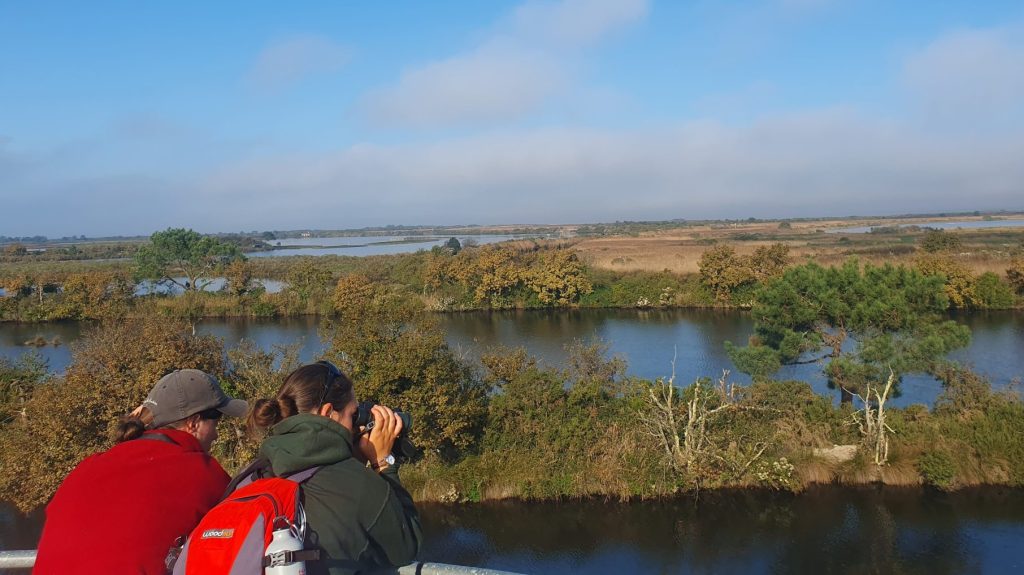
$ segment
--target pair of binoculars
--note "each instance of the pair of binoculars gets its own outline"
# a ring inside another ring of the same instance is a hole
[[[392,448],[392,455],[403,460],[408,460],[413,458],[418,454],[418,450],[408,438],[408,434],[412,427],[412,420],[410,415],[406,412],[395,410],[394,414],[401,419],[403,425],[400,433]],[[375,422],[372,409],[377,403],[370,401],[359,402],[354,419],[354,429],[364,429],[363,433],[368,433],[373,429]]]

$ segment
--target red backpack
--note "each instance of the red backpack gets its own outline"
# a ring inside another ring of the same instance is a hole
[[[254,473],[247,473],[253,466],[238,476],[242,479],[233,490],[229,487],[230,494],[206,514],[189,536],[173,568],[173,575],[261,575],[265,567],[300,561],[311,561],[319,559],[319,550],[284,551],[268,556],[266,551],[275,529],[290,527],[300,540],[305,540],[305,516],[301,503],[301,484],[312,476],[320,467],[315,467],[284,477],[256,478]]]

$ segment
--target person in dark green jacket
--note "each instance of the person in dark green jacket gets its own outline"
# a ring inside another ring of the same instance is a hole
[[[320,549],[321,559],[306,563],[307,573],[337,575],[405,565],[414,561],[421,543],[421,528],[418,514],[411,497],[399,480],[398,465],[390,455],[392,447],[402,430],[402,420],[389,408],[379,405],[373,407],[374,426],[368,434],[354,428],[357,404],[352,382],[330,362],[320,362],[300,367],[288,376],[275,398],[257,400],[250,415],[250,425],[258,429],[270,429],[260,448],[260,456],[269,461],[270,471],[275,476],[287,475],[316,466],[322,467],[302,486],[303,504],[307,519],[306,549]]]

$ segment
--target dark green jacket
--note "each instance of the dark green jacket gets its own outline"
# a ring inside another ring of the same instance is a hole
[[[320,550],[325,558],[307,563],[307,573],[336,575],[409,564],[417,555],[421,539],[420,521],[411,497],[400,483],[396,465],[380,474],[366,467],[352,456],[352,437],[348,430],[328,418],[310,414],[301,414],[287,418],[273,427],[270,435],[261,445],[261,454],[270,461],[274,475],[286,475],[315,466],[324,466],[301,487],[308,525],[307,548]]]

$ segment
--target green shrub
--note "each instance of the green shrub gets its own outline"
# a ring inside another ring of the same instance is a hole
[[[944,490],[948,490],[952,488],[956,474],[955,464],[951,456],[947,453],[943,451],[931,451],[923,453],[917,462],[917,468],[926,484]]]
[[[980,307],[990,309],[1008,309],[1014,307],[1015,299],[1013,289],[1009,284],[1003,282],[997,274],[990,272],[986,272],[977,278],[975,286],[975,294],[980,303]]]

